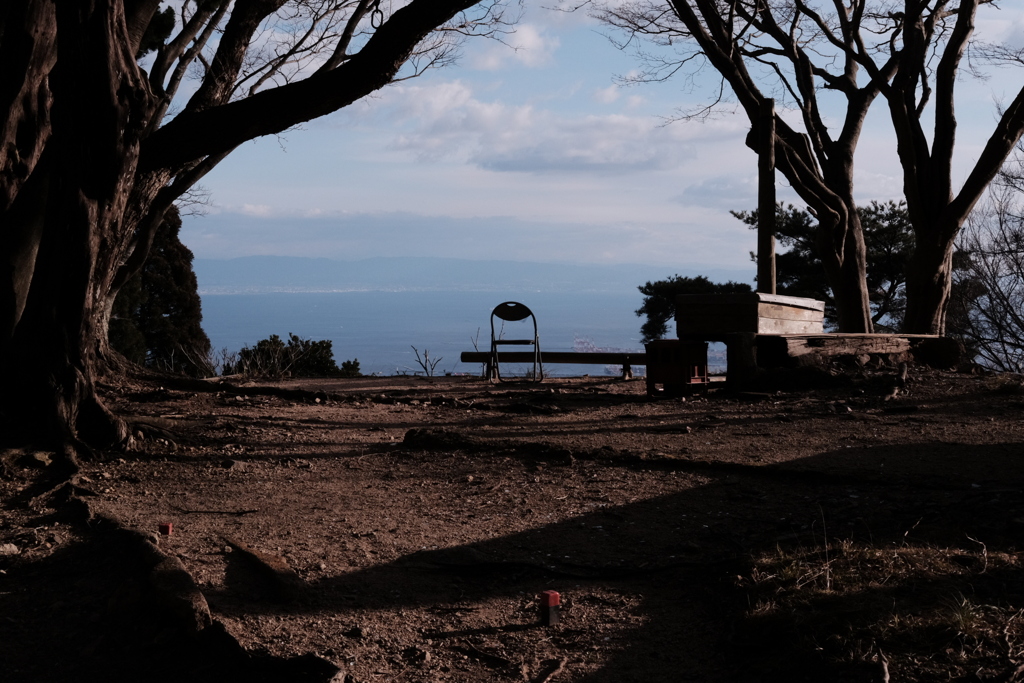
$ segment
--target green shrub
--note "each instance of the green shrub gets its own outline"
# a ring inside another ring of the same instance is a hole
[[[343,377],[360,377],[361,373],[358,359],[343,361],[340,374]]]
[[[287,344],[277,335],[272,335],[268,338],[260,341],[253,347],[245,347],[238,353],[238,362],[233,366],[225,366],[222,374],[243,374],[252,376],[275,377],[289,376],[298,377],[359,376],[358,361],[345,361],[340,370],[336,365],[330,340],[315,341],[301,338],[290,333]]]
[[[704,276],[688,277],[676,275],[666,279],[647,283],[637,288],[644,296],[642,307],[634,312],[639,317],[646,316],[646,320],[641,327],[642,343],[663,338],[668,332],[668,323],[674,317],[676,309],[676,296],[683,294],[721,294],[750,292],[751,288],[749,284],[729,281],[721,284],[712,282]]]

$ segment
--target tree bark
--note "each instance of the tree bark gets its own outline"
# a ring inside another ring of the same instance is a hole
[[[115,447],[127,439],[126,426],[106,409],[96,395],[95,380],[105,355],[102,311],[112,277],[125,248],[126,234],[122,224],[142,136],[156,104],[127,44],[121,40],[126,21],[119,3],[61,3],[43,20],[24,26],[25,32],[40,37],[34,61],[49,68],[39,68],[34,102],[42,102],[52,126],[4,128],[5,140],[32,137],[44,151],[4,213],[4,252],[16,266],[7,294],[13,294],[4,309],[5,334],[0,343],[0,369],[7,380],[1,408],[5,419],[26,437],[44,435],[54,445],[87,442],[102,448]],[[44,47],[55,44],[58,60]],[[4,38],[5,45],[14,27],[7,26]]]
[[[952,281],[952,257],[954,249],[954,241],[950,240],[944,244],[928,243],[923,244],[920,240],[916,242],[915,252],[908,267],[906,286],[907,303],[904,328],[910,333],[925,334],[944,334],[946,327],[946,317]]]
[[[864,305],[869,299],[866,281],[866,247],[858,213],[851,199],[842,217],[818,215],[819,222],[817,245],[828,283],[832,290],[840,332],[867,333],[873,330],[869,306]],[[837,235],[842,235],[842,246],[837,249],[834,240]],[[844,228],[829,224],[830,220],[843,221]]]

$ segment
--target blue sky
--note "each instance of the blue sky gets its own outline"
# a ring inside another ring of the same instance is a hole
[[[674,111],[708,101],[707,82],[689,91],[682,80],[623,87],[615,79],[637,69],[635,57],[612,46],[600,25],[580,13],[562,14],[529,0],[516,33],[507,40],[519,50],[486,39],[469,42],[458,65],[386,88],[374,97],[280,136],[244,144],[203,181],[214,202],[205,217],[186,217],[182,238],[200,259],[266,254],[356,259],[383,256],[423,256],[587,263],[641,263],[670,268],[703,264],[744,269],[755,246],[754,234],[727,212],[756,206],[756,155],[742,144],[748,128],[745,118],[724,112],[711,121],[665,122]],[[1008,101],[1019,87],[1024,71],[1002,70],[983,82],[964,79],[957,103],[960,122],[958,173],[963,175],[993,126],[996,100]],[[857,153],[857,193],[859,201],[899,199],[901,182],[885,108],[876,105]],[[1024,47],[1024,9],[982,10],[978,35]],[[779,199],[797,201],[780,177]]]

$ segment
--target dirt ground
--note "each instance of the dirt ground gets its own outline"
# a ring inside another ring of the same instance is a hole
[[[861,681],[1016,680],[1024,668],[1024,575],[1024,394],[1019,377],[970,375],[911,368],[906,390],[891,398],[896,369],[858,371],[828,389],[733,394],[719,388],[684,398],[650,399],[643,381],[592,377],[494,385],[473,377],[312,380],[182,389],[134,381],[104,388],[109,405],[134,423],[134,448],[86,464],[71,497],[39,496],[48,483],[47,453],[6,450],[0,485],[0,676],[5,681],[161,680],[520,681],[539,683],[650,681]],[[173,532],[157,537],[162,555],[179,560],[200,590],[213,621],[198,638],[160,620],[136,569],[141,559],[109,527],[152,534],[169,522]],[[561,594],[559,624],[540,625],[539,595],[551,589]],[[224,643],[236,648],[228,659],[194,655]]]

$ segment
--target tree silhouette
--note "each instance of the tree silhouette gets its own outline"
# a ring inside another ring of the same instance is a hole
[[[869,295],[872,322],[878,329],[893,332],[902,331],[905,308],[905,289],[907,268],[913,254],[914,238],[905,203],[887,202],[871,202],[867,207],[856,207],[865,237],[867,261],[866,283]],[[779,203],[776,212],[776,235],[785,251],[776,254],[776,272],[778,294],[817,299],[825,302],[825,324],[833,329],[839,324],[835,304],[817,248],[815,220],[809,212]],[[758,222],[758,211],[731,213],[755,230]]]
[[[72,463],[78,453],[125,444],[129,430],[96,396],[95,380],[110,364],[108,329],[117,293],[145,264],[167,209],[242,142],[273,134],[342,108],[394,82],[452,62],[464,37],[500,33],[507,25],[502,0],[415,0],[383,6],[376,0],[184,0],[174,4],[174,29],[162,40],[170,19],[160,0],[90,0],[83,2],[7,0],[0,10],[0,252],[0,371],[6,386],[0,401],[1,434],[14,434],[57,449]],[[141,65],[137,56],[155,50]]]
[[[203,376],[211,371],[209,361],[210,341],[201,326],[202,313],[196,278],[192,268],[193,253],[179,240],[181,220],[178,208],[171,206],[157,231],[150,255],[141,271],[122,287],[114,303],[109,332],[111,346],[131,361],[141,365],[194,376]]]
[[[663,338],[668,332],[668,322],[674,317],[676,310],[676,296],[683,294],[718,294],[751,292],[750,284],[733,282],[715,283],[704,276],[686,277],[678,274],[666,279],[647,283],[637,288],[644,296],[643,304],[636,312],[637,317],[646,317],[646,321],[641,325],[642,343]]]
[[[880,97],[888,108],[903,178],[903,190],[916,245],[907,271],[905,327],[907,332],[937,334],[944,332],[955,240],[968,216],[1024,132],[1024,86],[998,113],[997,122],[964,181],[955,187],[952,164],[956,140],[955,94],[962,61],[972,40],[979,9],[999,10],[992,0],[931,0],[895,2],[884,0],[836,0],[831,3],[810,3],[803,0],[637,0],[627,3],[592,1],[597,17],[626,33],[623,48],[643,37],[666,49],[641,54],[648,68],[640,79],[664,80],[680,72],[691,78],[709,65],[722,79],[714,101],[683,116],[704,116],[731,93],[752,124],[747,146],[755,147],[762,124],[760,114],[767,99],[777,97],[798,114],[801,132],[777,114],[774,148],[777,167],[818,220],[817,250],[835,299],[840,331],[871,331],[866,247],[854,200],[854,155],[869,107]],[[1018,66],[1024,64],[1024,51],[1009,46],[972,44],[972,71],[986,62]]]

